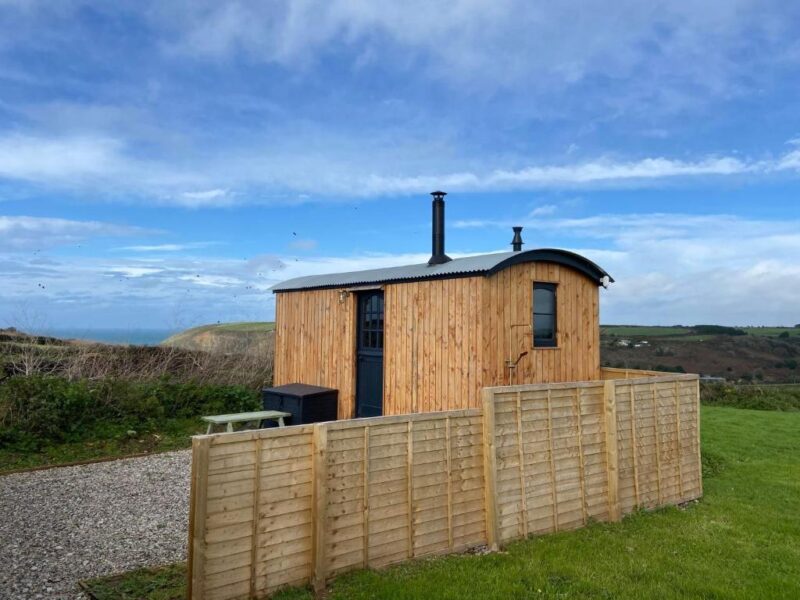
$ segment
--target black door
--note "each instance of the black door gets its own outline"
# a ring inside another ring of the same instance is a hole
[[[384,313],[384,295],[382,291],[360,292],[358,299],[357,377],[356,398],[356,417],[366,417],[381,416],[383,411],[383,375]]]

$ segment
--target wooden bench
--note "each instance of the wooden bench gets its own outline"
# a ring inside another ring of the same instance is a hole
[[[285,426],[284,417],[290,417],[291,413],[269,410],[271,411],[261,411],[209,416],[203,416],[202,420],[208,423],[207,434],[211,434],[215,425],[226,424],[226,432],[234,432],[233,424],[238,423],[255,421],[276,420],[280,428]]]

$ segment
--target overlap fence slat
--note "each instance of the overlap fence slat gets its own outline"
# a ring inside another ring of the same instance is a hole
[[[266,597],[282,587],[311,583],[320,590],[331,576],[360,568],[378,568],[417,557],[458,552],[487,543],[492,550],[509,541],[531,535],[582,527],[590,520],[615,521],[640,506],[646,508],[686,501],[702,495],[699,454],[698,381],[694,375],[605,379],[595,382],[509,386],[483,389],[483,408],[364,419],[196,437],[193,442],[189,588],[191,598],[220,599]]]

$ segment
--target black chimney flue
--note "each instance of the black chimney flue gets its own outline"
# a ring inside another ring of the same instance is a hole
[[[445,208],[444,197],[447,193],[440,191],[435,191],[430,194],[433,196],[432,207],[432,255],[428,262],[429,266],[441,264],[448,262],[452,259],[445,254]]]
[[[522,246],[524,242],[522,241],[521,232],[523,228],[522,226],[515,226],[512,228],[514,232],[514,236],[511,243],[513,251],[518,252],[522,250]]]

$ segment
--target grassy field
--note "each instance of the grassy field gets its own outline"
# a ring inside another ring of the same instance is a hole
[[[712,336],[707,334],[703,335],[696,334],[690,326],[650,326],[628,325],[602,325],[601,330],[602,335],[607,336],[612,334],[618,337],[633,337],[637,338],[658,337],[679,337],[684,341],[695,341],[707,339]],[[791,337],[800,336],[800,328],[790,327],[737,327],[749,335],[771,337],[777,337],[785,332]]]
[[[487,555],[461,555],[413,562],[382,571],[358,571],[332,581],[329,599],[366,599],[555,598],[705,598],[709,599],[800,598],[800,458],[800,412],[755,411],[724,407],[704,407],[702,411],[702,441],[704,457],[705,498],[687,507],[632,514],[619,524],[594,524],[582,530],[533,538],[511,544],[504,552]],[[175,565],[160,570],[140,571],[87,583],[96,597],[104,600],[141,598],[176,599],[184,597],[185,566]],[[310,600],[313,596],[308,589],[290,589],[276,596],[282,600]]]
[[[260,352],[272,352],[273,337],[271,333],[275,328],[275,322],[239,322],[207,325],[192,328],[176,334],[163,341],[161,345],[165,347],[175,347],[184,349],[220,352],[240,352],[247,353]]]
[[[222,336],[235,335],[246,336],[256,334],[264,334],[275,330],[275,322],[236,322],[234,323],[225,323],[204,325],[188,329],[175,334],[162,342],[163,346],[180,345],[187,340],[209,335],[214,336],[218,335]]]
[[[212,324],[195,327],[175,335],[180,335],[192,333],[198,333],[211,331],[224,332],[255,333],[261,333],[275,330],[275,322],[235,322],[231,323]]]
[[[680,327],[658,326],[614,325],[603,325],[601,328],[601,334],[606,335],[613,334],[619,336],[642,337],[648,336],[651,337],[668,336],[685,335],[689,333],[691,329]]]

